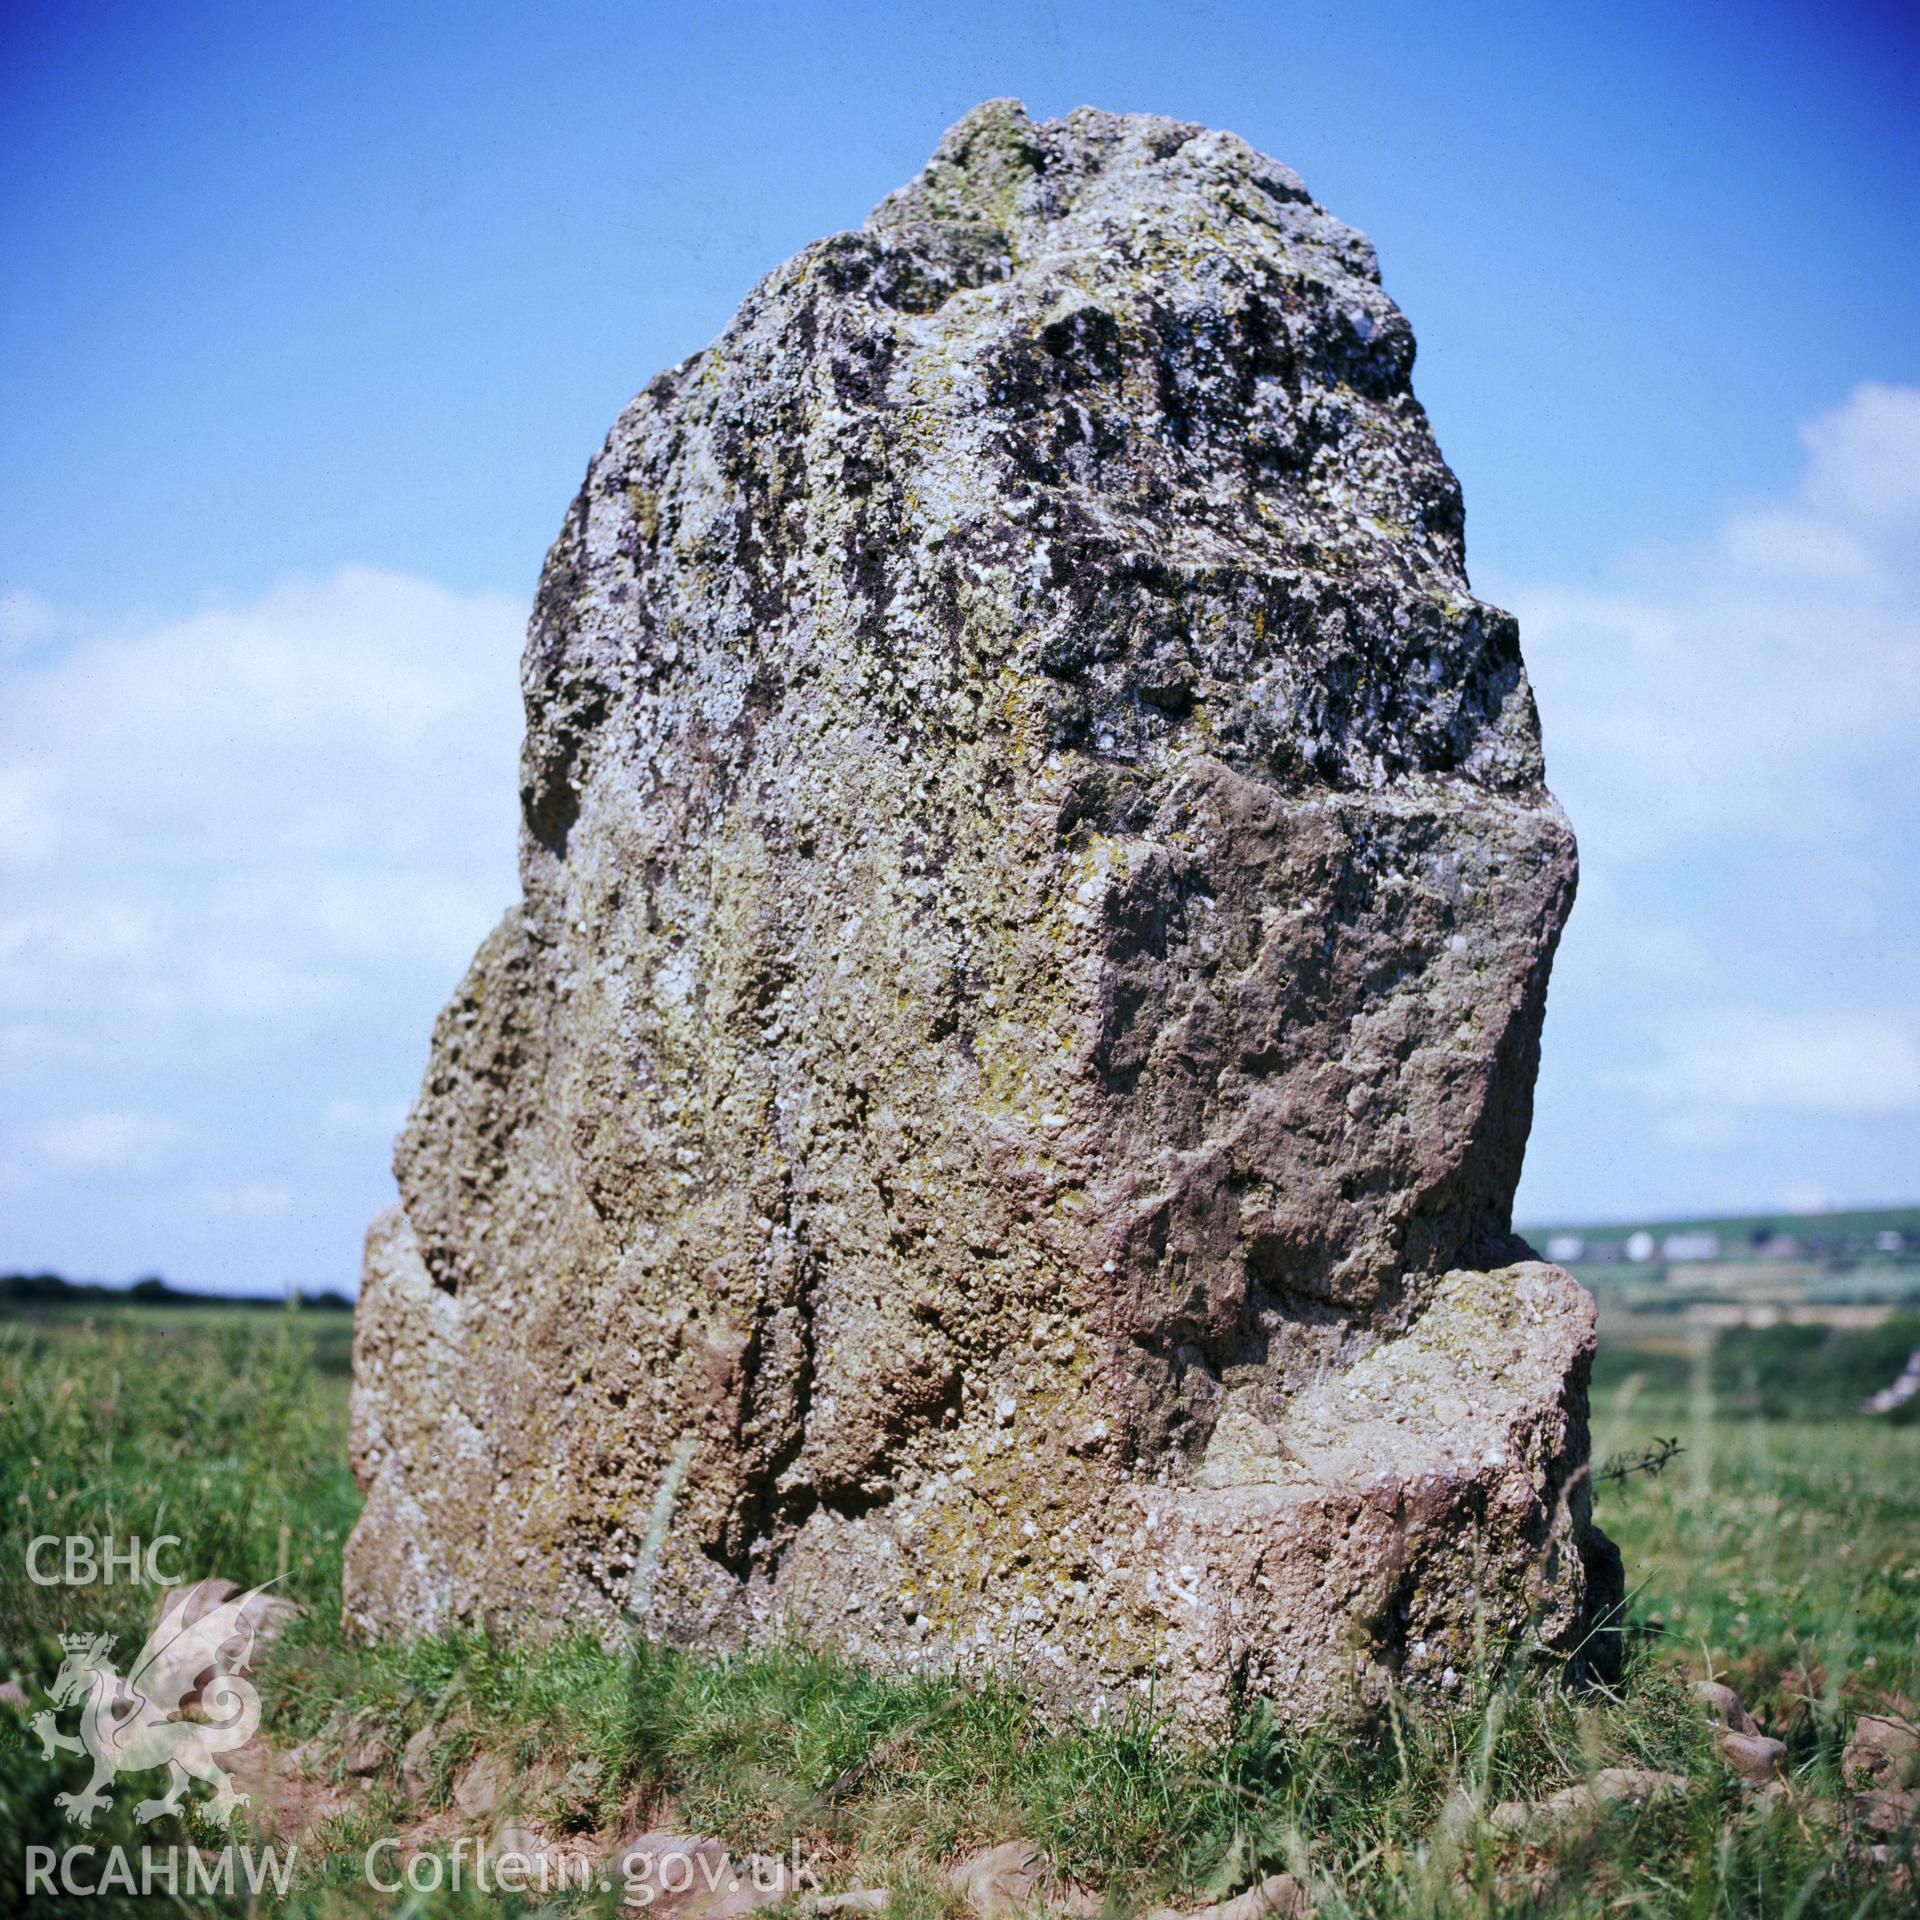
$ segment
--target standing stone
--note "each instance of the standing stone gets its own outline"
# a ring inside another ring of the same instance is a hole
[[[952,129],[919,179],[763,280],[717,343],[654,380],[615,422],[544,568],[524,659],[523,899],[487,940],[436,1028],[426,1081],[395,1153],[402,1202],[371,1228],[355,1358],[354,1457],[368,1503],[347,1550],[347,1614],[361,1631],[573,1623],[715,1647],[799,1633],[889,1665],[1004,1667],[1082,1707],[1153,1701],[1207,1732],[1250,1694],[1306,1718],[1407,1680],[1458,1686],[1476,1630],[1573,1649],[1606,1551],[1586,1508],[1588,1295],[1510,1235],[1551,955],[1575,888],[1574,840],[1549,792],[1514,620],[1468,591],[1460,494],[1410,390],[1413,335],[1380,286],[1372,245],[1232,134],[1086,109],[1047,124],[994,101]]]

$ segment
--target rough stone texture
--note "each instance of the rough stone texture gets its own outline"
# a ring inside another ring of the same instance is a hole
[[[1284,1871],[1275,1873],[1239,1895],[1183,1914],[1180,1910],[1161,1908],[1150,1914],[1147,1920],[1274,1920],[1305,1920],[1317,1910],[1310,1894],[1292,1874]]]
[[[1897,1712],[1860,1715],[1842,1756],[1842,1776],[1848,1785],[1856,1787],[1878,1786],[1900,1788],[1920,1781],[1920,1717]]]
[[[425,1084],[395,1154],[402,1202],[371,1229],[356,1351],[355,1460],[369,1499],[347,1554],[347,1611],[363,1631],[568,1620],[718,1646],[797,1630],[893,1663],[1015,1664],[1086,1707],[1142,1698],[1210,1729],[1249,1691],[1300,1717],[1467,1665],[1476,1603],[1495,1630],[1568,1651],[1589,1615],[1585,1395],[1592,1303],[1510,1237],[1551,954],[1575,886],[1573,837],[1549,793],[1514,621],[1468,592],[1459,493],[1411,393],[1412,333],[1379,284],[1372,246],[1236,137],[1166,120],[1083,111],[1040,126],[1005,101],[969,114],[913,184],[768,275],[717,343],[653,381],[616,422],[546,563],[524,656],[523,901],[488,939],[437,1027]]]
[[[1540,1802],[1508,1801],[1498,1804],[1489,1815],[1490,1824],[1502,1832],[1519,1833],[1583,1824],[1612,1807],[1636,1807],[1654,1799],[1684,1796],[1691,1785],[1685,1775],[1657,1770],[1613,1767],[1599,1769],[1590,1780],[1561,1789]]]

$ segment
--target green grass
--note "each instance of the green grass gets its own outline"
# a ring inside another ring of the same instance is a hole
[[[0,1674],[24,1684],[38,1705],[63,1656],[58,1637],[66,1631],[112,1631],[123,1660],[141,1645],[151,1624],[154,1591],[130,1582],[124,1567],[86,1587],[41,1584],[30,1578],[28,1546],[38,1536],[78,1537],[119,1547],[176,1537],[160,1564],[192,1580],[216,1572],[250,1585],[272,1581],[309,1610],[288,1636],[287,1666],[338,1644],[340,1550],[359,1504],[345,1461],[346,1381],[318,1364],[309,1316],[295,1312],[260,1316],[169,1309],[149,1321],[130,1308],[98,1317],[36,1314],[0,1325],[0,1509],[6,1516],[4,1555],[0,1555]],[[90,1837],[65,1826],[54,1793],[84,1784],[88,1769],[77,1758],[50,1765],[18,1715],[0,1716],[0,1907],[22,1894],[27,1844],[66,1846],[86,1838],[136,1849],[157,1836],[133,1825],[124,1792]],[[110,1914],[116,1903],[110,1898],[70,1902],[75,1913]],[[40,1898],[41,1911],[65,1910]]]
[[[1631,1481],[1603,1499],[1603,1515],[1640,1587],[1638,1617],[1657,1624],[1676,1655],[1726,1677],[1776,1736],[1787,1739],[1796,1765],[1827,1766],[1854,1710],[1889,1692],[1920,1698],[1920,1426],[1855,1414],[1853,1344],[1870,1355],[1885,1345],[1880,1328],[1837,1340],[1823,1329],[1782,1329],[1809,1358],[1797,1414],[1790,1375],[1776,1368],[1759,1391],[1748,1359],[1754,1337],[1740,1328],[1697,1344],[1690,1359],[1657,1352],[1636,1367],[1632,1353],[1609,1359],[1595,1393],[1595,1453],[1631,1447],[1650,1431],[1679,1435],[1686,1450],[1655,1484]]]
[[[768,1851],[798,1839],[838,1885],[889,1883],[908,1917],[953,1910],[939,1873],[962,1850],[1023,1834],[1119,1913],[1234,1892],[1283,1865],[1302,1876],[1324,1915],[1895,1915],[1913,1904],[1841,1834],[1808,1815],[1839,1792],[1838,1755],[1854,1716],[1889,1694],[1920,1695],[1920,1432],[1852,1413],[1854,1374],[1882,1363],[1821,1328],[1801,1386],[1786,1346],[1717,1349],[1706,1329],[1676,1328],[1604,1355],[1595,1394],[1596,1452],[1632,1451],[1671,1433],[1684,1449],[1663,1474],[1601,1484],[1598,1504],[1637,1584],[1628,1674],[1616,1693],[1577,1695],[1511,1673],[1481,1672],[1465,1705],[1441,1710],[1407,1699],[1359,1730],[1287,1733],[1254,1716],[1224,1745],[1194,1749],[1145,1718],[1100,1728],[1050,1713],[1013,1685],[881,1678],[806,1647],[719,1661],[572,1639],[541,1647],[467,1634],[359,1649],[339,1636],[339,1553],[358,1501],[345,1468],[345,1384],[313,1314],[182,1319],[173,1309],[159,1327],[133,1313],[0,1326],[0,1498],[10,1518],[0,1581],[0,1670],[37,1695],[57,1667],[65,1628],[112,1629],[137,1646],[155,1597],[140,1587],[42,1588],[25,1578],[24,1543],[36,1533],[182,1537],[182,1571],[256,1582],[276,1576],[310,1611],[276,1651],[262,1682],[271,1737],[336,1758],[349,1717],[399,1751],[424,1728],[425,1811],[443,1809],[460,1771],[483,1750],[508,1755],[527,1811],[552,1830],[607,1835],[666,1821]],[[416,1817],[389,1769],[344,1820],[305,1840],[294,1893],[251,1910],[320,1915],[400,1910],[360,1878],[366,1841]],[[1502,1799],[1538,1797],[1613,1763],[1681,1772],[1689,1791],[1541,1846],[1499,1834],[1483,1816]],[[1685,1683],[1708,1669],[1727,1678],[1788,1747],[1797,1794],[1758,1812],[1717,1762]],[[20,1886],[24,1846],[72,1842],[51,1798],[84,1770],[45,1760],[18,1715],[0,1713],[0,1907]],[[471,1895],[416,1904],[414,1913],[536,1911],[539,1902]],[[174,1834],[132,1829],[125,1786],[97,1840],[163,1844]],[[98,1897],[72,1908],[99,1917],[115,1903]]]
[[[249,1585],[283,1577],[281,1590],[329,1618],[339,1612],[339,1552],[360,1504],[345,1462],[347,1393],[345,1377],[319,1365],[308,1317],[294,1310],[269,1316],[262,1327],[238,1316],[182,1327],[172,1309],[159,1329],[130,1317],[52,1327],[0,1325],[0,1490],[12,1539],[51,1534],[127,1540],[177,1536],[183,1545],[163,1556],[193,1578],[217,1572]],[[74,1605],[73,1590],[30,1580],[23,1546],[0,1564],[0,1657],[37,1635],[57,1632]],[[153,1595],[121,1580],[87,1588],[87,1624],[130,1633],[143,1626]]]

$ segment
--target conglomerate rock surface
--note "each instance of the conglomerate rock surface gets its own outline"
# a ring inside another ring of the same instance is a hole
[[[354,1454],[368,1502],[347,1554],[347,1612],[361,1631],[566,1622],[717,1647],[798,1633],[886,1663],[1006,1667],[1083,1707],[1152,1700],[1206,1731],[1255,1694],[1297,1719],[1466,1666],[1476,1627],[1571,1650],[1608,1551],[1586,1519],[1588,1296],[1510,1237],[1551,954],[1575,886],[1574,841],[1548,791],[1514,621],[1468,591],[1460,494],[1411,392],[1412,333],[1380,287],[1372,246],[1236,137],[1162,119],[1084,111],[1042,125],[1001,101],[957,125],[918,180],[767,276],[716,343],[653,381],[615,422],[544,568],[524,661],[523,900],[490,936],[436,1029],[426,1081],[395,1154],[402,1202],[371,1230],[356,1353]]]

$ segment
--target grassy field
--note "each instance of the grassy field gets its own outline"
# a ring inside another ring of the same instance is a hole
[[[346,1647],[338,1632],[340,1547],[357,1508],[345,1457],[344,1316],[128,1310],[0,1322],[0,1496],[9,1517],[0,1582],[0,1669],[40,1705],[70,1627],[142,1641],[155,1596],[137,1585],[39,1586],[27,1577],[24,1544],[36,1534],[182,1538],[182,1571],[283,1584],[307,1609],[264,1666],[265,1728],[278,1747],[302,1746],[334,1812],[307,1830],[284,1897],[184,1900],[175,1911],[480,1913],[591,1910],[615,1897],[591,1892],[556,1901],[474,1891],[403,1900],[366,1887],[363,1849],[387,1831],[446,1845],[462,1821],[449,1796],[480,1754],[502,1755],[526,1813],[550,1833],[609,1838],[667,1824],[771,1852],[798,1840],[831,1886],[890,1886],[896,1914],[958,1913],[941,1868],[970,1847],[1027,1836],[1116,1916],[1158,1904],[1196,1905],[1289,1867],[1324,1915],[1909,1915],[1917,1900],[1836,1816],[1841,1748],[1858,1713],[1920,1694],[1920,1426],[1859,1415],[1854,1403],[1920,1325],[1719,1330],[1666,1317],[1620,1323],[1604,1347],[1595,1387],[1596,1454],[1638,1455],[1659,1435],[1681,1443],[1666,1470],[1602,1481],[1598,1511],[1623,1547],[1634,1592],[1629,1670],[1617,1692],[1578,1696],[1490,1667],[1467,1706],[1440,1713],[1408,1699],[1356,1736],[1284,1735],[1255,1718],[1225,1747],[1191,1750],[1147,1723],[1096,1729],[1049,1716],[1011,1687],[879,1680],[805,1648],[723,1663],[573,1641],[537,1650],[466,1635],[374,1650]],[[44,1759],[22,1711],[0,1711],[0,1909],[22,1888],[25,1848],[74,1842],[52,1799],[86,1777],[79,1758]],[[1708,1672],[1728,1680],[1787,1751],[1792,1790],[1760,1803],[1723,1768],[1687,1687]],[[1617,1764],[1683,1774],[1685,1791],[1554,1830],[1513,1835],[1488,1818],[1500,1801],[1540,1798]],[[134,1828],[129,1808],[148,1775],[102,1816],[96,1846],[212,1837],[205,1827]],[[352,1742],[388,1755],[356,1786],[342,1768]],[[98,1895],[34,1909],[102,1915],[125,1903]]]

